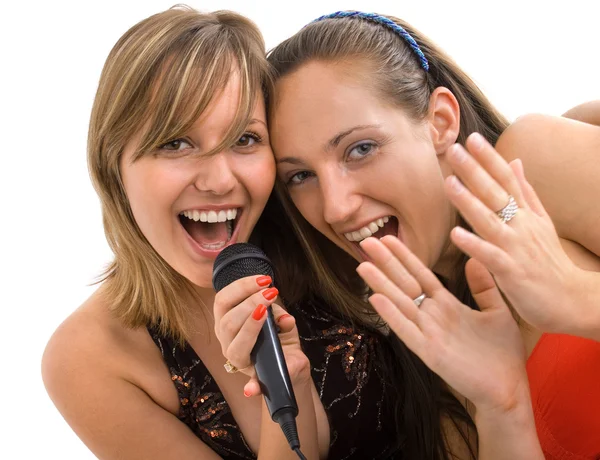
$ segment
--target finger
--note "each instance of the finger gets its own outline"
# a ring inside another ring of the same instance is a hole
[[[508,309],[491,274],[482,263],[473,258],[468,260],[465,268],[465,272],[468,284],[474,299],[481,310],[482,311],[504,308]]]
[[[244,387],[244,396],[249,397],[257,396],[262,394],[261,388],[257,378],[256,377],[252,377],[246,384]]]
[[[402,312],[404,316],[413,321],[416,320],[418,313],[418,308],[413,301],[405,302],[405,298],[411,299],[415,298],[420,294],[410,297],[391,281],[385,275],[382,271],[370,262],[363,262],[358,266],[357,271],[361,277],[371,288],[374,292],[382,294],[392,301]]]
[[[259,304],[248,318],[237,334],[226,349],[225,356],[228,360],[240,370],[248,367],[252,365],[250,354],[255,345],[259,333],[267,317],[267,306],[263,304]]]
[[[446,191],[452,203],[475,231],[478,234],[483,238],[496,244],[500,245],[509,243],[509,239],[515,231],[510,226],[503,222],[497,214],[485,205],[464,186],[457,177],[451,175],[446,178],[445,183]],[[518,219],[518,212],[515,218]]]
[[[369,257],[371,262],[395,285],[402,291],[411,298],[415,298],[422,293],[421,287],[414,277],[405,268],[387,246],[386,246],[376,238],[370,237],[362,241],[360,245],[363,250]],[[394,298],[387,293],[374,288],[388,296],[394,302]]]
[[[216,293],[213,308],[216,324],[230,310],[255,293],[266,288],[272,281],[270,276],[262,275],[256,275],[239,279],[231,283],[220,291]]]
[[[497,246],[460,227],[456,227],[450,232],[451,239],[458,248],[472,258],[476,258],[485,265],[487,269],[491,271],[494,275],[499,276],[505,275],[511,268],[512,260],[509,255]]]
[[[280,306],[276,304],[272,304],[272,308],[275,322],[279,328],[279,333],[286,333],[292,331],[296,325],[295,318],[291,315],[284,309]]]
[[[242,327],[245,323],[247,319],[258,305],[263,304],[268,307],[274,302],[278,294],[277,288],[268,288],[252,295],[241,303],[235,306],[225,313],[219,321],[215,318],[215,332],[223,347],[228,345],[239,332]]]
[[[546,216],[547,213],[535,190],[527,180],[525,175],[522,161],[519,159],[511,161],[510,166],[517,178],[520,186],[523,192],[524,198],[531,210],[540,216]]]
[[[525,206],[524,200],[517,180],[512,170],[506,161],[486,139],[480,133],[473,133],[467,138],[466,147],[474,158],[494,179],[506,192],[514,197],[519,206]],[[492,210],[498,211],[501,208],[492,208]],[[500,206],[505,206],[501,203]]]
[[[378,314],[384,319],[390,328],[412,351],[418,355],[423,345],[425,339],[423,334],[417,325],[402,313],[402,309],[398,308],[395,303],[385,296],[381,294],[375,294],[369,297],[369,301]],[[413,303],[407,296],[408,303]]]
[[[491,210],[500,210],[508,201],[509,197],[509,193],[502,187],[496,181],[484,167],[479,163],[459,144],[455,144],[449,148],[447,156],[455,174],[461,181],[471,192],[478,199]]]
[[[433,297],[438,294],[447,292],[444,287],[431,270],[422,263],[399,239],[390,235],[388,235],[380,239],[380,240],[397,258],[406,269],[415,279],[422,289],[423,293],[426,293],[428,297]]]

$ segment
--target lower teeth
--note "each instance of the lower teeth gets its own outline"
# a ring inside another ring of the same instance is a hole
[[[227,242],[228,241],[223,241],[218,243],[204,244],[200,245],[205,249],[212,250],[222,249],[220,248],[224,247]]]

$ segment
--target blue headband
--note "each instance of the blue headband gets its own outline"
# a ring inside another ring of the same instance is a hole
[[[327,19],[351,17],[358,17],[384,26],[398,34],[411,48],[418,58],[421,67],[428,73],[429,65],[425,56],[419,46],[410,34],[403,28],[388,18],[374,13],[368,13],[357,11],[339,11],[334,13],[322,16],[312,21],[312,23]]]

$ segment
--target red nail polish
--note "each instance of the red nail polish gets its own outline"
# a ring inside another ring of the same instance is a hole
[[[257,284],[262,287],[267,286],[272,283],[272,278],[269,276],[261,276],[256,279]]]
[[[263,295],[266,300],[272,300],[277,296],[279,292],[277,288],[269,288],[263,292]]]
[[[287,317],[292,316],[289,314],[285,314],[281,316],[280,316],[277,321],[278,323]]]
[[[259,304],[252,314],[253,319],[257,321],[261,319],[264,315],[266,311],[267,307],[263,304]]]
[[[244,389],[244,393],[243,391],[245,397],[247,397],[247,398],[252,396],[250,393],[245,390]]]

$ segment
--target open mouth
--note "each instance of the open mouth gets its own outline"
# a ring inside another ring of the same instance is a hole
[[[190,210],[184,211],[179,214],[179,219],[183,227],[194,241],[203,249],[209,251],[217,251],[225,247],[229,242],[235,232],[237,223],[241,214],[241,209],[237,208],[214,210]]]
[[[395,216],[387,216],[378,219],[355,231],[344,234],[345,238],[353,245],[364,258],[366,257],[359,244],[363,240],[369,237],[373,237],[380,239],[387,235],[398,236],[399,225],[398,220]]]

